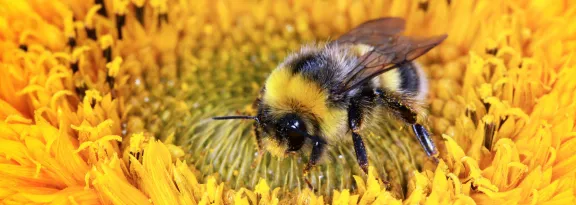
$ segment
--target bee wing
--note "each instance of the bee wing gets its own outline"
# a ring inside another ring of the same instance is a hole
[[[391,36],[395,35],[404,31],[405,27],[405,20],[401,18],[393,17],[385,17],[364,22],[346,33],[340,36],[336,41],[341,42],[352,42],[365,41],[374,42],[380,39],[371,40],[371,38],[376,38],[379,36]]]
[[[341,94],[352,89],[385,72],[399,66],[403,63],[409,62],[421,56],[442,42],[448,35],[443,35],[423,38],[419,38],[403,36],[398,34],[404,30],[404,20],[396,18],[381,18],[364,23],[338,38],[333,42],[344,44],[362,44],[372,46],[372,50],[367,52],[359,58],[359,63],[352,69],[348,73],[338,89],[336,94]]]

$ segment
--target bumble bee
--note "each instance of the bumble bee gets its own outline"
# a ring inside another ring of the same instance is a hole
[[[311,45],[303,46],[299,51],[290,55],[270,73],[255,103],[257,110],[257,116],[230,116],[214,117],[215,120],[242,119],[255,119],[254,129],[259,149],[281,157],[300,150],[305,146],[311,149],[310,157],[304,169],[304,173],[316,165],[331,142],[352,140],[357,161],[361,169],[366,173],[368,168],[368,157],[362,137],[359,133],[367,119],[379,119],[382,110],[411,126],[414,133],[427,155],[436,159],[438,152],[426,129],[417,120],[421,114],[424,100],[427,94],[427,79],[421,67],[413,61],[444,41],[447,35],[417,38],[400,35],[405,29],[405,22],[402,18],[386,17],[365,22],[323,46]]]

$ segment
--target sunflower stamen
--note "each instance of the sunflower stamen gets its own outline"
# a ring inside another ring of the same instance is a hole
[[[162,13],[158,15],[158,28],[161,28],[162,23],[164,20],[164,23],[168,23],[168,14],[166,13]]]
[[[144,6],[136,6],[135,9],[135,15],[139,23],[143,26],[144,26],[144,15],[145,13]]]
[[[423,10],[421,11],[427,12],[429,7],[429,3],[428,0],[420,0],[418,3],[418,9]]]
[[[472,105],[474,104],[470,104],[470,105],[466,107],[466,116],[468,116],[472,121],[475,127],[476,126],[477,128],[478,124],[478,118],[477,113],[475,108],[476,107]]]
[[[77,43],[75,38],[73,37],[69,37],[67,42],[67,46],[68,45],[72,48],[76,47]]]
[[[124,39],[123,38],[122,28],[125,24],[125,15],[121,14],[117,14],[116,17],[116,27],[119,41],[120,40]]]
[[[494,117],[490,115],[486,115],[488,116],[483,117],[484,127],[484,147],[485,147],[490,151],[492,151],[493,141],[494,136],[496,128],[494,121]]]
[[[95,0],[95,4],[101,6],[101,9],[98,10],[98,14],[99,14],[105,17],[108,17],[107,10],[105,6],[104,0]]]
[[[24,44],[21,44],[19,47],[20,49],[26,52],[28,51],[28,46]]]
[[[87,37],[93,40],[97,40],[97,37],[96,30],[97,29],[93,28],[86,27],[85,29],[86,31]]]

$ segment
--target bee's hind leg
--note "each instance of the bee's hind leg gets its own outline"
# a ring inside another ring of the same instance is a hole
[[[362,109],[361,109],[359,104],[357,100],[352,100],[350,107],[348,109],[348,121],[349,127],[352,132],[353,143],[358,164],[365,173],[368,174],[368,159],[366,149],[362,137],[358,133],[360,129],[363,117]]]
[[[413,109],[403,102],[397,97],[391,93],[380,89],[376,89],[375,94],[380,97],[381,102],[387,106],[390,109],[397,113],[397,114],[402,120],[411,125],[413,131],[420,143],[426,154],[430,157],[432,157],[435,162],[438,162],[438,151],[431,137],[425,127],[417,123],[417,113],[413,111]]]
[[[412,129],[424,150],[428,156],[433,158],[436,163],[438,162],[438,151],[427,130],[422,125],[415,123],[416,124],[412,124]]]

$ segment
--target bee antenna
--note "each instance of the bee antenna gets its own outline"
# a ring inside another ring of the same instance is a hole
[[[241,119],[249,119],[256,120],[259,124],[259,119],[255,116],[220,116],[218,117],[214,117],[211,119],[218,120],[224,120]]]

